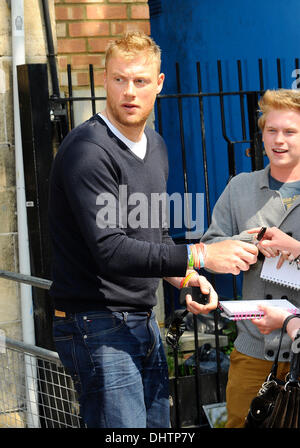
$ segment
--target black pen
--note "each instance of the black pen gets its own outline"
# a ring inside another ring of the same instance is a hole
[[[256,242],[257,245],[259,241],[261,241],[267,229],[267,227],[262,227],[257,235],[256,240],[257,240],[257,244]]]

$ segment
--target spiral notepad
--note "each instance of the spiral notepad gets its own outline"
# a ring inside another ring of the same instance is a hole
[[[228,319],[237,321],[240,320],[246,320],[263,317],[263,312],[259,310],[258,305],[265,305],[274,307],[278,307],[282,309],[286,310],[293,314],[297,314],[300,312],[298,308],[293,305],[292,303],[285,299],[279,299],[267,300],[236,300],[220,301],[218,306],[222,312],[222,316]]]
[[[265,258],[262,269],[261,274],[261,279],[268,281],[294,289],[300,290],[300,271],[297,267],[295,263],[290,264],[288,260],[284,261],[283,265],[278,270],[276,266],[279,260],[279,256],[277,257]]]

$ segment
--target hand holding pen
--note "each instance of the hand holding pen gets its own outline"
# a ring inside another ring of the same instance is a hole
[[[268,237],[268,231],[267,227],[262,226],[264,227],[258,228],[256,228],[248,230],[248,233],[255,234],[253,240],[253,244],[255,244],[262,255],[268,258],[272,257],[276,257],[279,253],[276,249],[271,246],[272,247],[265,247],[264,242]]]
[[[266,232],[267,228],[268,227],[261,227],[261,228],[258,233],[256,237],[255,238],[254,245],[255,243],[256,247],[263,238]],[[251,233],[251,231],[247,232],[250,233]]]
[[[255,238],[254,244],[256,244],[259,250],[267,257],[274,257],[280,254],[281,256],[277,265],[277,268],[280,268],[285,260],[291,261],[299,257],[300,251],[300,242],[290,236],[276,227],[266,228],[262,228],[255,228],[248,231],[248,233],[257,234]]]

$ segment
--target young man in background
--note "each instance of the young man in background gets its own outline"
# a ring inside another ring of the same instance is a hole
[[[299,241],[300,235],[300,90],[279,89],[274,91],[266,91],[259,103],[262,114],[258,121],[262,133],[264,145],[269,164],[265,169],[249,173],[242,173],[233,178],[227,186],[214,207],[211,225],[201,241],[207,245],[229,239],[248,242],[254,237],[247,230],[264,226],[269,227],[275,226]],[[228,415],[227,427],[243,427],[250,403],[260,388],[271,368],[278,343],[278,330],[268,334],[261,334],[250,320],[237,322],[238,332],[231,358],[226,396]],[[243,276],[242,299],[279,299],[286,296],[295,306],[300,307],[299,292],[286,287],[263,281],[260,276],[263,261],[257,261]],[[279,361],[278,375],[283,379],[289,369],[291,339],[287,335],[283,341]],[[267,256],[272,249],[260,244],[256,245],[263,255]]]

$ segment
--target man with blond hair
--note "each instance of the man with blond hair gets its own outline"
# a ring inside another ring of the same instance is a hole
[[[164,351],[153,309],[156,304],[156,291],[160,277],[165,278],[178,288],[182,284],[200,287],[203,293],[210,293],[210,303],[202,305],[187,297],[187,308],[194,313],[207,313],[217,306],[217,295],[206,279],[198,274],[194,267],[206,266],[226,272],[238,273],[256,261],[257,249],[252,244],[228,241],[212,245],[207,251],[203,244],[175,245],[168,235],[163,210],[151,210],[151,194],[165,194],[168,171],[167,151],[163,139],[153,130],[146,126],[146,121],[163,86],[164,74],[160,73],[160,49],[149,36],[136,32],[126,35],[109,46],[106,57],[105,86],[107,93],[106,109],[70,132],[61,145],[54,162],[51,178],[49,209],[50,228],[53,245],[53,281],[51,292],[55,308],[54,335],[57,350],[63,363],[72,376],[79,395],[80,410],[84,423],[89,427],[169,427],[169,412],[168,370]],[[150,221],[154,217],[156,226]]]
[[[235,240],[248,241],[253,237],[247,230],[264,226],[269,227],[277,227],[300,241],[300,90],[279,89],[266,91],[259,103],[261,114],[259,121],[265,149],[269,162],[265,169],[249,173],[242,173],[233,178],[227,186],[217,202],[213,212],[212,222],[202,241],[207,245],[231,238]],[[271,368],[278,343],[278,331],[262,335],[252,322],[244,320],[237,323],[238,332],[231,358],[226,395],[228,414],[227,427],[242,427],[252,399],[257,393]],[[243,275],[242,299],[278,299],[286,297],[299,308],[300,298],[298,292],[281,285],[263,281],[260,276],[264,256],[274,256],[271,248],[267,249],[259,244],[257,246],[263,256]],[[289,369],[290,350],[291,342],[288,336],[283,340],[279,361],[278,374],[280,378],[284,378]]]

